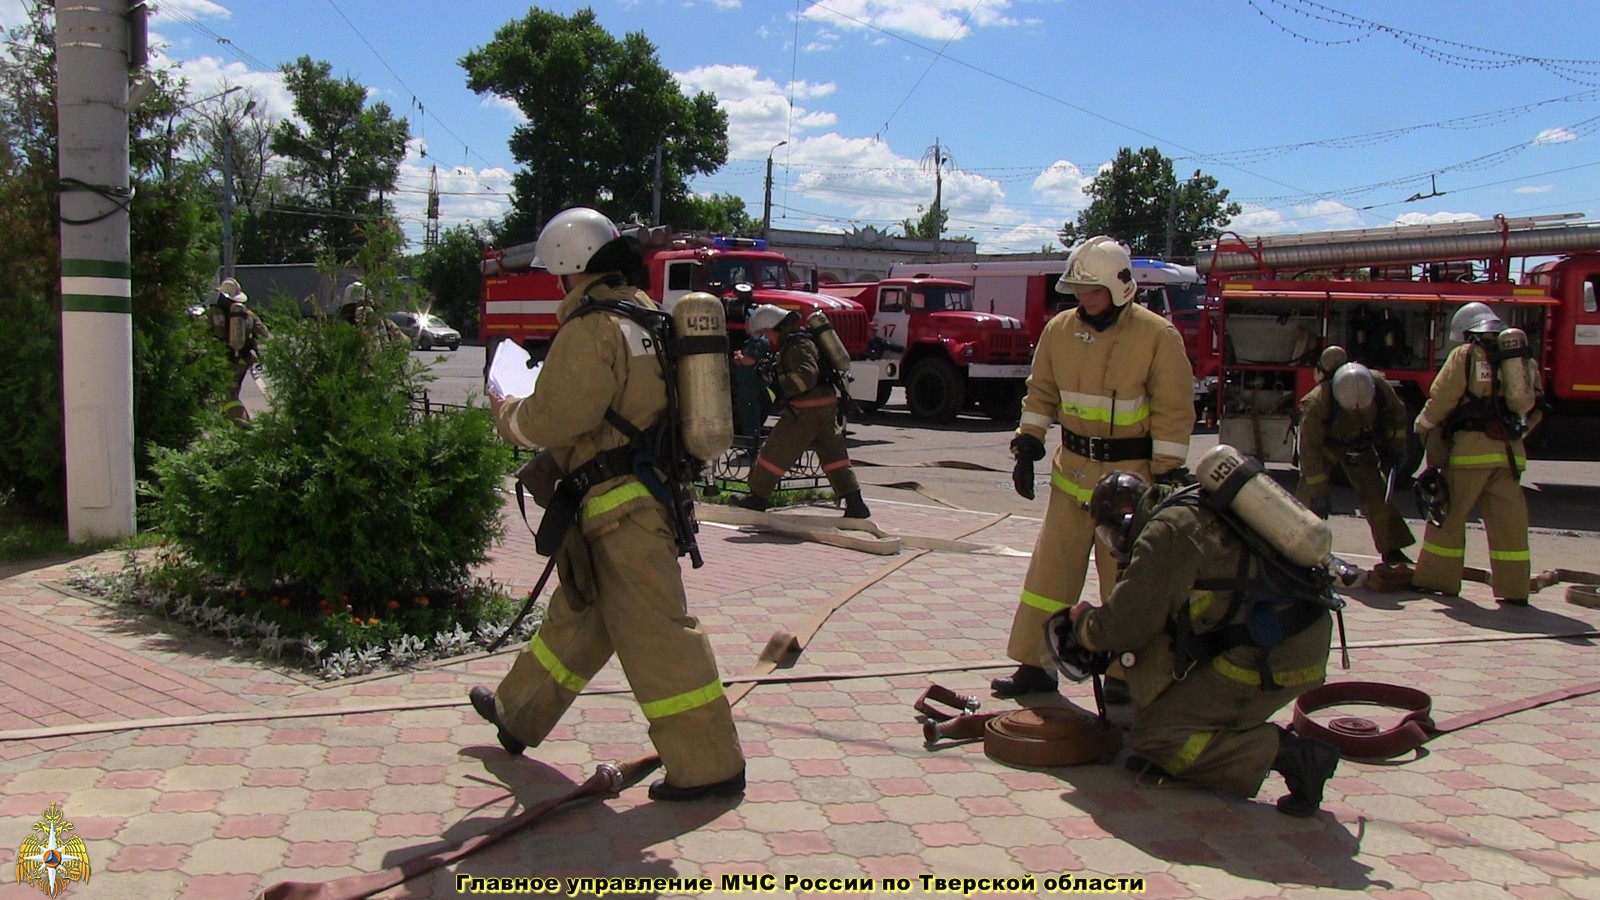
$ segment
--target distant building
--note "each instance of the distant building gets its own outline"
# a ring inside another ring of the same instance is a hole
[[[345,288],[351,283],[360,280],[360,272],[351,268],[342,269],[335,278],[331,278],[319,271],[313,263],[236,265],[234,275],[250,299],[250,305],[260,311],[284,305],[294,306],[305,316],[316,314],[331,315],[337,310]],[[217,280],[222,277],[219,269]]]
[[[967,261],[976,258],[976,242],[968,240],[957,241],[922,239],[911,239],[893,236],[872,226],[845,233],[826,233],[771,229],[768,235],[768,248],[782,253],[798,262],[815,264],[818,282],[867,282],[880,280],[887,276],[891,264],[920,261],[935,262]]]

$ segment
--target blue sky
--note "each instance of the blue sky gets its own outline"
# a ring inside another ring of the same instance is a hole
[[[893,229],[933,201],[931,148],[938,141],[952,162],[942,175],[951,231],[976,236],[984,252],[1037,250],[1087,202],[1080,187],[1123,146],[1156,146],[1186,175],[1198,168],[1216,177],[1246,209],[1233,226],[1246,235],[1414,222],[1578,212],[1593,220],[1600,205],[1600,45],[1591,39],[1597,6],[1590,0],[1410,0],[1211,0],[1204,2],[1021,0],[600,0],[589,4],[612,35],[643,30],[685,89],[712,91],[730,115],[730,161],[720,172],[693,181],[695,191],[737,194],[759,219],[766,157],[774,154],[773,226],[808,230]],[[398,202],[409,236],[420,241],[429,166],[439,166],[443,225],[500,214],[515,164],[505,144],[519,117],[509,104],[468,91],[458,60],[529,6],[496,0],[160,0],[152,36],[162,63],[182,69],[196,98],[239,84],[256,93],[271,116],[293,113],[274,67],[304,54],[327,61],[410,121],[415,140],[402,172]],[[0,0],[0,22],[15,23],[26,0]],[[543,7],[567,15],[584,5],[561,2]]]

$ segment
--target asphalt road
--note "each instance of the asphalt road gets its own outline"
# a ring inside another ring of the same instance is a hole
[[[913,421],[904,405],[903,393],[897,388],[887,406],[850,427],[850,450],[869,499],[941,504],[975,510],[1043,517],[1049,492],[1046,465],[1036,467],[1036,500],[1024,500],[1013,491],[1008,445],[1014,425],[966,415],[946,426],[931,426]],[[1600,532],[1600,463],[1531,461],[1524,479],[1528,492],[1535,570],[1560,567],[1600,572],[1595,540]],[[416,352],[418,358],[428,363],[433,380],[428,389],[434,402],[482,404],[483,347],[463,346],[457,351]],[[1353,491],[1335,489],[1333,525],[1337,549],[1357,562],[1372,551],[1366,524],[1359,516]],[[1468,540],[1469,564],[1481,564],[1486,556],[1481,529],[1475,526]],[[1191,442],[1191,462],[1216,443],[1216,434],[1199,434]],[[1273,476],[1292,488],[1295,471],[1285,466],[1272,466]],[[1402,513],[1416,514],[1409,495],[1401,499]],[[1423,525],[1413,517],[1411,524],[1420,541]]]

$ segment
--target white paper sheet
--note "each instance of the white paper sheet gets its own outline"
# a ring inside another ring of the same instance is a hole
[[[529,368],[530,355],[514,340],[507,339],[499,342],[496,346],[486,383],[486,390],[492,394],[496,393],[504,397],[530,397],[534,391],[542,363]]]

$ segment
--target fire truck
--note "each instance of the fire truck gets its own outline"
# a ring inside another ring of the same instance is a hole
[[[1031,364],[1033,344],[1021,320],[1013,317],[974,310],[971,284],[947,278],[890,278],[879,282],[825,284],[820,291],[852,300],[865,308],[872,321],[874,335],[866,361],[851,365],[854,374],[876,363],[878,380],[875,397],[853,386],[856,400],[871,409],[884,405],[894,384],[905,385],[908,408],[914,418],[934,422],[950,422],[970,403],[993,419],[1017,419]]]
[[[1314,386],[1313,365],[1323,346],[1341,344],[1352,359],[1386,375],[1414,417],[1426,398],[1433,379],[1452,346],[1447,334],[1453,313],[1468,301],[1488,302],[1506,324],[1526,331],[1543,373],[1543,391],[1551,412],[1528,439],[1529,452],[1546,459],[1600,459],[1600,443],[1592,438],[1600,424],[1600,226],[1575,221],[1580,214],[1562,215],[1244,238],[1231,232],[1201,247],[1197,266],[1208,278],[1202,340],[1215,371],[1220,440],[1268,462],[1290,462],[1294,448],[1293,426],[1296,404]],[[1421,458],[1414,439],[1411,467]]]
[[[1036,343],[1046,323],[1058,312],[1077,305],[1074,296],[1057,292],[1055,286],[1064,268],[1064,257],[1057,259],[977,261],[953,263],[912,263],[891,265],[890,277],[937,277],[959,279],[973,284],[973,310],[1011,317],[1022,321],[1031,342]],[[1202,311],[1205,297],[1205,281],[1194,267],[1174,264],[1159,259],[1133,258],[1133,270],[1139,289],[1136,301],[1171,320],[1182,336],[1195,374],[1196,412],[1204,419],[1215,392],[1215,361],[1203,339]]]
[[[735,294],[735,284],[751,285],[754,304],[769,304],[798,312],[803,320],[817,309],[825,313],[853,359],[865,359],[870,339],[868,313],[852,300],[816,293],[810,279],[799,276],[787,256],[767,249],[765,240],[676,234],[666,226],[624,230],[642,241],[650,282],[649,295],[667,311],[686,293],[704,291],[723,299],[733,346],[743,344],[746,303]],[[536,360],[542,358],[557,329],[556,311],[564,295],[558,278],[542,268],[535,256],[535,242],[497,250],[490,248],[481,263],[480,334],[486,345],[505,338],[519,341]],[[876,366],[864,366],[859,374],[852,365],[853,389],[865,397],[877,396]]]

